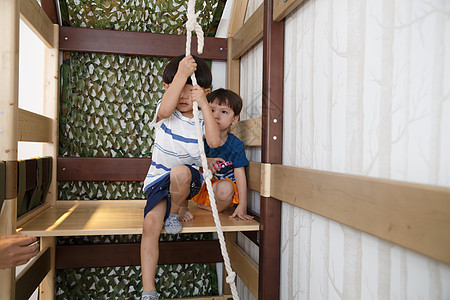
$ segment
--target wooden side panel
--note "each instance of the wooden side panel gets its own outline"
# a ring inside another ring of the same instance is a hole
[[[231,126],[231,132],[235,135],[243,142],[245,146],[261,146],[261,126],[262,126],[261,122],[262,118],[260,116],[255,118],[240,121],[234,125]]]
[[[305,1],[303,0],[274,0],[274,4],[273,19],[275,21],[280,21],[282,20],[299,5]]]
[[[263,22],[264,8],[264,4],[261,4],[258,8],[253,14],[236,33],[232,37],[233,42],[232,53],[232,59],[237,60],[246,52],[253,46],[262,39],[263,33]]]
[[[20,0],[20,9],[21,17],[22,21],[29,26],[32,31],[36,34],[47,47],[51,48],[54,46],[53,25],[52,21],[49,18],[42,7],[38,4],[36,0]]]
[[[19,141],[36,142],[44,142],[48,143],[52,142],[52,119],[38,114],[21,109],[18,109],[18,118],[19,122],[18,127]]]
[[[36,257],[34,261],[27,266],[18,276],[16,280],[16,284],[15,299],[28,299],[38,287],[40,283],[44,278],[50,270],[51,260],[51,250],[48,248],[39,253]]]
[[[312,170],[276,165],[272,165],[271,178],[271,192],[273,197],[360,230],[444,262],[450,265],[450,189],[393,181]]]

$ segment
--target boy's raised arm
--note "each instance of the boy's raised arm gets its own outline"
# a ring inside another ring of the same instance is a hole
[[[221,141],[220,134],[220,130],[218,125],[212,113],[209,105],[206,98],[205,92],[202,88],[198,86],[193,87],[192,94],[193,100],[197,102],[199,107],[201,108],[205,124],[205,137],[208,145],[212,148],[216,148],[220,146]]]
[[[167,118],[172,114],[178,103],[183,89],[186,84],[187,79],[196,71],[197,65],[194,58],[190,55],[183,58],[180,62],[176,73],[171,83],[170,84],[164,83],[165,92],[162,98],[160,107],[158,111],[158,116],[157,121],[162,119]]]

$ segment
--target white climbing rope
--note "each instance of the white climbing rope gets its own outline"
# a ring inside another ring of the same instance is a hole
[[[236,273],[232,270],[221,225],[211,182],[212,174],[208,167],[208,165],[204,149],[203,137],[199,120],[198,109],[198,102],[193,102],[193,111],[199,148],[200,152],[200,156],[203,168],[204,176],[209,196],[214,220],[220,244],[221,251],[227,273],[226,282],[230,285],[232,296],[234,300],[239,300],[235,282]],[[186,30],[187,28],[186,56],[190,55],[192,31],[196,31],[198,42],[198,47],[197,51],[200,55],[203,51],[204,40],[202,28],[197,21],[198,14],[195,14],[195,0],[189,0],[188,4]],[[194,72],[191,77],[193,86],[197,85],[196,77]]]

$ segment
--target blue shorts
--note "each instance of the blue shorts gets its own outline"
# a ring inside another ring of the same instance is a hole
[[[150,210],[152,210],[154,206],[162,200],[162,199],[167,198],[166,205],[166,212],[164,220],[169,216],[171,204],[169,191],[170,185],[170,172],[160,178],[150,186],[146,187],[146,189],[144,193],[147,199],[146,205],[144,209],[144,218]],[[185,165],[190,169],[191,177],[190,192],[187,199],[188,200],[192,198],[197,195],[201,188],[203,183],[203,175],[196,169],[191,166]]]

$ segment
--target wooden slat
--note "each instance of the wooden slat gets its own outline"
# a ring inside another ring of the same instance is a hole
[[[249,189],[259,192],[261,187],[261,163],[252,161],[250,161],[248,166],[246,170],[247,172],[247,184]]]
[[[40,283],[46,276],[50,269],[50,261],[51,257],[49,247],[39,253],[36,257],[18,276],[16,280],[15,299],[29,299],[30,297],[38,287]]]
[[[260,117],[239,121],[235,125],[231,126],[231,132],[235,135],[243,142],[245,146],[261,146],[261,131],[262,133],[261,126],[262,126],[261,122],[262,118]]]
[[[259,268],[258,266],[245,251],[236,244],[234,237],[230,238],[231,234],[227,234],[227,248],[231,262],[232,268],[240,278],[251,293],[258,300],[258,288]]]
[[[58,157],[57,164],[57,180],[60,181],[142,181],[144,180],[152,160],[148,158],[107,158],[85,157]]]
[[[83,28],[69,27],[60,27],[60,36],[59,40],[60,46],[60,50],[65,51],[90,52],[101,53],[154,56],[159,57],[174,57],[185,53],[186,36],[178,35],[161,34],[142,32],[136,32]],[[223,38],[205,37],[204,44],[204,50],[202,54],[198,56],[197,49],[197,40],[195,35],[192,40],[192,47],[191,53],[204,59],[219,60],[225,61],[227,57],[227,40]]]
[[[57,12],[55,0],[41,0],[41,5],[43,9],[46,13],[49,18],[52,22],[54,24],[58,24],[58,21]]]
[[[271,188],[272,196],[283,201],[381,238],[423,254],[444,262],[450,265],[450,189],[445,188],[372,178],[290,167],[278,165],[272,165],[271,178]]]
[[[232,11],[231,16],[228,27],[228,42],[227,61],[226,84],[227,88],[233,91],[238,94],[240,93],[240,60],[238,59],[236,60],[232,58],[233,47],[233,39],[231,38],[242,26],[244,22],[246,10],[247,8],[248,0],[243,0],[239,1],[233,1]]]
[[[263,35],[263,22],[264,8],[264,4],[261,4],[248,20],[244,24],[232,37],[233,42],[232,53],[232,59],[238,59],[244,54],[253,46],[261,40]]]
[[[56,247],[56,269],[94,268],[98,267],[135,266],[140,266],[140,243],[124,243],[120,244],[114,243],[109,244],[71,245],[61,245]],[[211,263],[223,261],[220,250],[220,246],[217,240],[206,240],[204,241],[185,241],[159,242],[159,252],[160,252],[158,264],[176,264],[199,263]]]
[[[20,9],[21,17],[22,21],[29,26],[31,30],[35,33],[48,48],[54,48],[53,24],[47,15],[42,7],[38,4],[36,0],[20,0]]]
[[[19,141],[36,142],[41,142],[52,143],[52,119],[23,109],[18,109],[18,118],[19,122],[18,127],[19,137]]]
[[[57,201],[57,205],[49,208],[28,222],[18,229],[21,233],[33,236],[66,236],[89,235],[99,235],[142,234],[143,212],[146,200],[86,200],[82,201]],[[183,229],[180,233],[211,232],[217,232],[211,212],[198,208],[190,201],[189,206],[194,216],[193,220],[183,224]],[[252,231],[259,230],[259,223],[255,221],[243,221],[236,218],[232,219],[228,217],[233,213],[233,208],[230,208],[219,214],[223,232],[234,231]]]
[[[278,22],[282,20],[299,5],[305,1],[303,0],[274,0],[273,16],[273,20]]]

